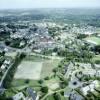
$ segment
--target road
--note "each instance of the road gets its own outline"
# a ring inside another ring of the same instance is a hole
[[[35,53],[31,53],[28,55],[38,56],[43,58],[46,57],[44,58],[54,59],[52,60],[56,59],[61,60],[59,59],[64,59],[64,57],[54,56],[48,56],[40,54]]]
[[[4,86],[3,85],[3,82],[5,78],[7,75],[7,74],[11,68],[14,63],[13,61],[6,71],[3,76],[0,82],[0,87]]]

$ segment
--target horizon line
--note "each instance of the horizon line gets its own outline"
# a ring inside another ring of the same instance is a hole
[[[100,9],[100,7],[51,7],[53,8],[49,7],[37,7],[33,8],[0,8],[0,10],[28,10],[41,9]]]

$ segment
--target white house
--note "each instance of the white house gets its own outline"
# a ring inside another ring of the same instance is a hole
[[[85,87],[82,87],[81,91],[82,91],[84,95],[87,95],[88,93],[88,91],[94,92],[96,90],[94,89],[99,87],[99,82],[100,81],[96,80],[94,81],[89,85]]]
[[[24,94],[21,92],[20,92],[11,98],[13,98],[13,100],[26,100]]]
[[[10,60],[5,60],[4,63],[5,64],[9,65],[11,62]]]

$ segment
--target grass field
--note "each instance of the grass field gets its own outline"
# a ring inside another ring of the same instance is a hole
[[[14,79],[12,82],[12,87],[17,87],[27,85],[27,83],[25,81],[27,80],[23,79]],[[34,80],[29,80],[29,81],[28,85],[31,86],[38,86],[41,85],[37,82],[39,81]]]
[[[87,37],[85,40],[88,42],[98,45],[100,45],[100,38],[98,37]]]
[[[40,77],[42,66],[42,62],[36,62],[28,61],[24,61],[18,66],[17,71],[15,74],[14,78],[17,79],[27,79],[36,80],[40,79]]]
[[[28,84],[30,85],[28,86],[34,86],[39,84],[37,81],[41,79],[47,77],[45,76],[50,76],[51,72],[52,74],[52,69],[58,66],[58,65],[60,61],[61,60],[55,59],[46,59],[39,57],[33,56],[29,56],[25,58],[18,67],[18,68],[15,74],[14,78],[12,82],[12,86],[19,86],[26,85],[25,80],[29,79],[30,80]]]
[[[96,55],[92,60],[94,63],[98,61],[99,64],[100,62],[100,55]]]
[[[50,75],[52,72],[53,68],[57,67],[60,61],[61,60],[56,59],[54,60],[48,60],[44,62],[43,62],[41,74],[41,78],[45,78],[46,76],[50,76]]]

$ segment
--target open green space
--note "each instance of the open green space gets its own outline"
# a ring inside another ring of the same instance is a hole
[[[91,60],[95,63],[99,63],[100,65],[100,55],[97,55]]]
[[[60,62],[60,60],[56,59],[51,60],[53,59],[45,59],[38,56],[27,56],[21,63],[21,64],[17,67],[21,67],[19,66],[24,63],[22,62],[26,62],[25,61],[31,64],[34,63],[35,63],[34,66],[32,64],[31,68],[32,66],[34,70],[35,71],[34,67],[38,67],[36,68],[40,67],[36,65],[40,64],[41,61],[42,63],[41,62],[42,66],[41,64],[42,67],[40,73],[40,79],[41,79],[45,78],[46,76],[50,76],[50,75],[52,72],[53,68],[57,67]],[[19,79],[21,78],[17,79],[19,78],[14,78],[12,82],[12,87],[18,87],[22,86],[20,87],[25,86],[27,85],[31,87],[36,88],[36,90],[39,89],[40,84],[39,83],[38,81],[39,79],[37,80],[33,79],[23,78]],[[24,70],[26,65],[27,67],[28,65],[31,66],[28,64],[24,64],[23,67]],[[26,69],[26,73],[30,71],[29,70],[32,70],[32,68],[28,70],[27,71]],[[33,72],[33,77],[35,77],[34,73]],[[19,69],[17,68],[17,70],[21,70]],[[18,71],[16,71],[15,76],[17,72]],[[20,76],[22,75],[21,73]]]
[[[34,61],[35,62],[36,61],[37,62],[49,60],[44,58],[43,57],[34,55],[35,56],[31,55],[28,55],[30,56],[26,56],[24,60],[27,61]]]
[[[41,78],[45,78],[46,76],[50,76],[51,73],[52,75],[52,70],[56,67],[57,67],[61,60],[56,59],[54,60],[50,60],[43,62],[41,74]]]
[[[36,86],[40,85],[37,80],[29,80],[28,84],[26,81],[28,80],[22,79],[13,79],[12,83],[12,87],[17,87],[25,85],[34,86]]]
[[[91,36],[93,37],[89,37],[85,38],[86,41],[97,45],[100,45],[100,38],[99,37]]]

